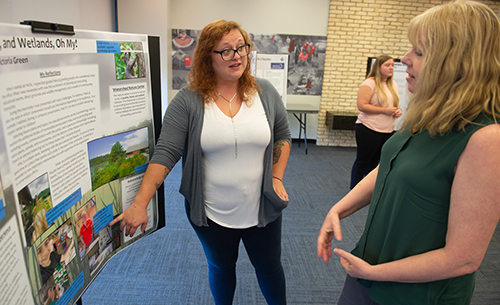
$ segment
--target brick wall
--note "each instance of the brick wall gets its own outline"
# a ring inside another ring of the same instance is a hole
[[[408,22],[415,16],[436,5],[448,2],[439,0],[405,0],[401,1],[381,0],[351,0],[339,1],[331,0],[330,7],[324,76],[320,110],[318,118],[317,145],[328,146],[355,146],[354,131],[336,130],[330,130],[327,114],[327,111],[333,111],[357,114],[356,99],[359,86],[365,78],[367,58],[387,54],[395,58],[402,58],[411,47],[406,37]],[[500,2],[491,1],[480,1],[492,8],[494,12],[499,12]]]

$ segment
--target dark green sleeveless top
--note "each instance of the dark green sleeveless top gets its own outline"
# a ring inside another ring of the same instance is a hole
[[[408,130],[396,133],[387,141],[383,148],[377,180],[371,201],[367,220],[363,234],[352,253],[371,264],[380,264],[419,254],[444,247],[447,229],[451,190],[454,176],[454,169],[461,154],[473,133],[479,129],[495,122],[491,118],[481,115],[473,124],[469,124],[463,131],[451,131],[444,135],[432,136],[425,130],[411,136]],[[420,305],[429,304],[470,304],[475,284],[475,273],[449,279],[425,283],[408,283],[360,281],[363,285],[371,287],[369,296],[376,302],[384,305],[401,304],[407,305],[416,304]]]

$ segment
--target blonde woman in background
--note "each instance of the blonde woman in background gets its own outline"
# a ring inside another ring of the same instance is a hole
[[[334,250],[348,275],[338,304],[403,304],[407,305],[446,304],[470,304],[475,286],[475,273],[482,261],[500,217],[500,189],[497,184],[500,173],[500,162],[498,156],[500,149],[500,36],[500,23],[495,13],[484,4],[471,1],[457,1],[435,7],[416,17],[409,23],[408,38],[413,47],[401,60],[406,65],[408,89],[413,93],[401,130],[395,133],[384,146],[379,166],[369,174],[350,192],[329,211],[318,236],[318,255],[326,261],[330,258],[333,235],[338,240],[342,239],[340,220],[370,204],[364,233],[351,253],[338,249]]]
[[[357,99],[357,106],[360,113],[356,122],[355,128],[357,149],[357,154],[356,159],[352,168],[350,188],[351,189],[379,164],[381,147],[393,133],[397,118],[401,116],[403,112],[399,108],[399,101],[398,88],[396,83],[393,79],[394,61],[389,55],[380,55],[376,60],[367,78],[360,86]]]

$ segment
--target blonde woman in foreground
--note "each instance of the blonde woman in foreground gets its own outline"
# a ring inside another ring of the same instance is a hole
[[[392,136],[383,147],[380,165],[365,178],[329,211],[318,236],[318,256],[327,262],[331,256],[332,239],[342,240],[340,220],[370,204],[365,230],[352,253],[339,249],[334,250],[348,275],[338,304],[420,304],[470,304],[475,284],[475,272],[481,263],[500,217],[500,189],[497,184],[500,173],[500,162],[498,156],[500,149],[500,32],[500,24],[494,12],[485,5],[471,1],[458,1],[435,7],[416,17],[409,24],[408,37],[413,47],[401,60],[407,67],[408,90],[413,93],[401,130]]]

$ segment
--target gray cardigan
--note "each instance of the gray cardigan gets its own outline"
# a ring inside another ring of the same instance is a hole
[[[186,199],[190,208],[190,219],[196,226],[208,226],[205,212],[201,140],[200,142],[204,116],[204,104],[201,96],[198,92],[183,88],[176,95],[169,104],[164,117],[161,133],[152,158],[150,162],[164,165],[171,170],[182,156],[182,174],[180,192]],[[288,201],[282,200],[274,191],[272,178],[273,144],[277,141],[291,141],[291,135],[286,110],[279,94],[268,80],[256,78],[257,82],[262,90],[260,95],[271,131],[271,140],[266,149],[264,159],[264,170],[258,220],[258,227],[263,227],[277,219],[284,208],[288,205]]]

